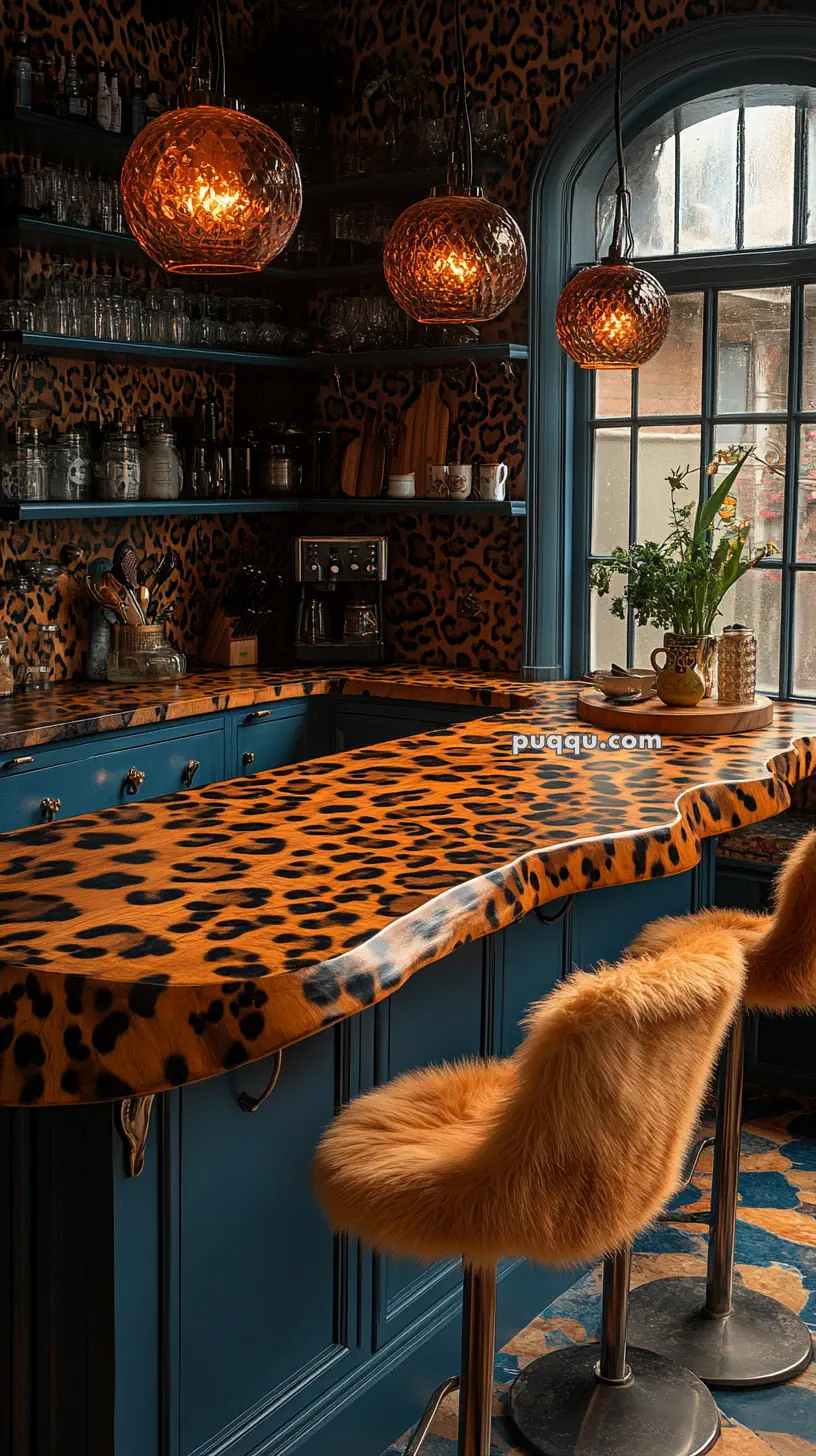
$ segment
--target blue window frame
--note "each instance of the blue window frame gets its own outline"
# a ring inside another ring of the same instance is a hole
[[[612,150],[609,78],[579,103],[557,130],[537,172],[533,190],[530,409],[530,485],[526,661],[530,677],[576,675],[590,664],[593,639],[600,660],[644,660],[658,636],[610,618],[606,601],[590,604],[586,577],[592,559],[631,539],[658,539],[668,493],[662,478],[676,465],[699,465],[703,491],[712,488],[705,466],[719,444],[754,443],[758,457],[743,472],[740,512],[753,520],[757,540],[772,539],[780,555],[747,577],[729,618],[749,618],[758,631],[762,685],[785,696],[816,697],[816,24],[795,18],[755,16],[715,21],[684,29],[637,52],[626,68],[625,138],[635,201],[637,254],[673,296],[672,331],[663,352],[632,376],[585,374],[566,361],[553,337],[552,318],[560,286],[575,268],[593,260],[603,246]],[[555,205],[563,218],[560,236],[552,237]]]

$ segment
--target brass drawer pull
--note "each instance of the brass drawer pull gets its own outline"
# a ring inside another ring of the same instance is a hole
[[[34,763],[34,756],[28,755],[12,758],[4,762],[2,766],[4,769],[8,769],[26,764]]]
[[[125,777],[123,786],[128,795],[135,795],[143,784],[146,776],[145,772],[131,767]]]
[[[243,754],[243,765],[247,767],[254,763],[255,757],[254,752],[248,751]]]
[[[195,776],[200,767],[200,761],[192,759],[186,765],[182,772],[182,780],[185,787],[188,788],[192,787]]]
[[[268,717],[271,715],[271,710],[256,710],[247,715],[244,721],[245,725],[247,725]]]
[[[51,822],[61,809],[61,799],[52,797],[46,797],[41,802],[41,811],[43,819],[47,822]]]

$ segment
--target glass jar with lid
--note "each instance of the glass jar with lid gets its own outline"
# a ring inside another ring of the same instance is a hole
[[[142,431],[144,442],[144,452],[141,493],[144,499],[167,500],[177,500],[181,494],[183,483],[183,463],[170,421],[164,417],[150,417],[142,420]]]
[[[88,499],[92,481],[92,462],[86,435],[82,430],[59,433],[50,447],[49,456],[49,495],[52,500],[79,501]]]
[[[113,501],[131,501],[140,499],[143,454],[137,434],[130,431],[120,430],[108,434],[103,442],[98,471],[98,491],[101,499]]]
[[[14,692],[14,675],[11,660],[9,639],[0,636],[0,696],[8,696]]]
[[[2,464],[0,476],[0,495],[11,502],[41,501],[48,499],[48,460],[46,448],[37,437],[20,438],[6,445],[2,453]]]

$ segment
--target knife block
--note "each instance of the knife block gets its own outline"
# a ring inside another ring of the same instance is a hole
[[[220,609],[216,609],[204,642],[202,655],[206,661],[216,663],[228,667],[242,667],[258,665],[258,640],[256,635],[248,636],[236,636],[235,629],[238,619],[229,617]]]

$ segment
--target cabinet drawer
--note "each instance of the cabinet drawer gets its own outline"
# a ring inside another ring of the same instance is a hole
[[[299,762],[311,756],[309,704],[301,702],[294,705],[254,708],[240,715],[237,725],[237,774],[247,775]]]
[[[76,746],[85,750],[83,758],[62,757],[39,768],[36,760],[31,769],[7,760],[8,767],[0,768],[0,829],[4,832],[39,824],[49,819],[49,800],[59,802],[55,815],[61,819],[176,792],[190,786],[197,787],[223,779],[223,736],[221,730],[169,738],[145,739],[104,751],[102,737],[95,753],[89,743]]]

